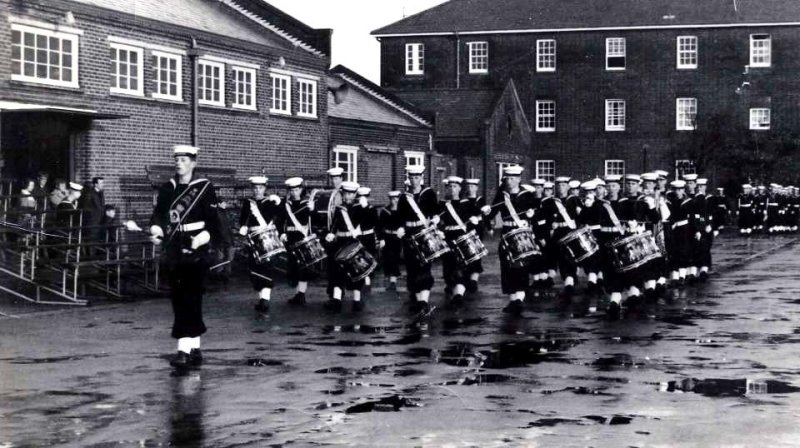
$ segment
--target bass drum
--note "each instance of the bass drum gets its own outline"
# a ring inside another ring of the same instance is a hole
[[[333,212],[336,206],[341,205],[342,201],[341,195],[338,190],[313,190],[309,197],[309,202],[314,204],[311,216],[311,226],[315,233],[322,235],[326,234],[330,228],[334,213]]]

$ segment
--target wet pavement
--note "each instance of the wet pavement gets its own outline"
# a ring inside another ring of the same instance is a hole
[[[322,310],[323,290],[312,286],[306,308],[294,309],[284,303],[293,292],[282,286],[275,294],[269,315],[254,314],[252,292],[244,283],[211,292],[205,308],[209,333],[202,339],[206,362],[201,369],[176,373],[167,365],[175,344],[168,336],[172,313],[165,299],[31,313],[0,297],[0,324],[0,448],[31,446],[331,446],[548,446],[797,446],[800,441],[800,358],[797,347],[800,340],[800,257],[790,237],[740,239],[726,236],[715,249],[718,271],[708,283],[686,288],[628,311],[620,321],[609,322],[603,314],[605,303],[578,297],[567,303],[551,294],[530,297],[522,318],[511,318],[500,312],[506,300],[499,292],[499,277],[494,257],[481,282],[481,293],[458,311],[439,306],[429,317],[409,315],[404,296],[375,287],[362,313],[329,314]],[[441,306],[441,281],[431,301]]]

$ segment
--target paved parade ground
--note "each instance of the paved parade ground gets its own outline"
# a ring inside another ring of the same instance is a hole
[[[341,315],[323,311],[324,290],[313,284],[305,309],[290,308],[285,302],[294,291],[279,286],[268,316],[253,312],[253,293],[245,279],[212,289],[205,307],[209,331],[203,338],[204,366],[178,374],[167,364],[176,347],[169,337],[172,315],[168,300],[157,299],[115,303],[107,301],[88,308],[46,309],[17,306],[9,297],[0,297],[0,448],[59,445],[88,447],[211,446],[357,446],[361,447],[462,446],[641,446],[796,446],[800,440],[800,358],[796,349],[800,338],[800,258],[792,236],[745,238],[727,235],[718,240],[714,250],[719,269],[708,283],[670,292],[669,297],[645,303],[614,322],[605,319],[605,302],[578,296],[567,302],[552,294],[529,298],[522,317],[512,318],[500,312],[507,299],[500,293],[497,260],[490,257],[479,294],[458,311],[437,307],[430,316],[410,315],[403,294],[375,286],[362,313],[353,315],[347,302]],[[443,283],[438,282],[431,302],[441,305]]]

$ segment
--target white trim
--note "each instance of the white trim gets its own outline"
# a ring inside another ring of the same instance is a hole
[[[424,43],[414,42],[410,43],[406,43],[404,47],[404,71],[405,75],[424,75],[425,52],[424,50],[425,46]],[[410,47],[412,48],[411,55],[412,68],[410,71],[408,66],[409,60],[409,56],[408,52]],[[417,62],[420,58],[420,54],[422,54],[422,61],[418,64]]]
[[[207,54],[201,55],[201,59],[209,61],[221,63],[237,67],[260,70],[260,65],[258,64],[251,63],[235,60],[230,59]]]
[[[622,71],[626,70],[627,66],[627,39],[624,37],[609,37],[605,39],[605,69],[608,71]],[[623,50],[621,55],[617,54],[613,55],[610,54],[610,45],[612,41],[621,42],[621,46]],[[609,57],[619,58],[623,58],[624,62],[624,67],[609,67]]]
[[[358,176],[358,155],[359,147],[355,146],[343,145],[338,145],[333,148],[334,160],[334,167],[339,167],[338,163],[337,154],[338,153],[348,154],[348,156],[352,156],[352,173],[347,174],[351,174],[350,179],[343,178],[343,180],[348,181],[357,182]],[[350,164],[349,160],[347,163]]]
[[[415,159],[421,161],[421,166],[426,167],[426,153],[422,151],[418,151],[406,150],[404,153],[404,158],[406,165],[404,166],[410,166],[408,162],[411,159]],[[418,165],[413,165],[416,166]]]
[[[372,90],[344,74],[338,73],[337,75],[353,85],[383,102],[407,115],[416,121],[426,126],[431,126],[431,124],[426,120],[407,110]]]
[[[771,127],[771,112],[770,108],[766,107],[759,107],[755,108],[749,108],[749,129],[758,131],[769,130]],[[765,111],[768,118],[767,126],[763,126],[763,122],[758,121],[754,119],[754,113],[761,111]]]
[[[232,83],[233,83],[231,107],[234,109],[247,110],[257,110],[257,74],[256,69],[237,66],[232,66]],[[252,105],[248,105],[237,103],[237,91],[238,81],[236,77],[237,72],[249,73],[251,77],[251,91]]]
[[[8,20],[10,23],[15,24],[54,31],[82,36],[85,32],[80,29],[58,24],[30,19],[12,15],[8,15]]]
[[[270,78],[271,82],[270,89],[271,94],[270,97],[270,107],[269,112],[273,114],[287,115],[291,115],[292,95],[291,97],[292,81],[291,76],[275,73],[270,73]],[[286,109],[276,109],[275,107],[276,78],[286,82]]]
[[[625,160],[621,159],[604,159],[604,177],[611,175],[623,175],[624,177],[626,171]],[[621,163],[622,173],[616,172],[611,173],[609,170],[609,162],[614,163]]]
[[[198,104],[225,107],[225,89],[226,67],[224,63],[216,62],[208,60],[204,56],[198,59],[198,69],[197,88],[204,92],[207,89],[203,82],[206,79],[204,66],[206,66],[219,69],[219,100],[215,101],[212,99],[205,99],[201,98],[202,94],[198,93]],[[213,87],[213,77],[212,80],[212,85],[210,89],[212,97],[216,91]]]
[[[697,69],[699,62],[699,40],[698,36],[690,35],[682,35],[676,37],[676,69],[682,70]],[[694,39],[694,44],[695,48],[693,53],[695,61],[693,64],[687,64],[681,62],[681,39]]]
[[[625,100],[616,98],[617,99],[605,99],[605,114],[604,118],[605,124],[605,131],[618,132],[625,131],[626,125],[626,118],[627,110]],[[621,102],[623,108],[622,121],[623,125],[617,125],[609,124],[609,102]]]
[[[125,89],[118,87],[110,87],[110,93],[115,94],[120,94],[140,96],[144,96],[144,68],[145,58],[144,49],[142,48],[119,43],[109,42],[109,49],[123,50],[129,52],[129,53],[134,52],[138,54],[137,78],[138,84],[138,89],[132,89],[129,88]],[[116,77],[119,81],[119,77],[118,73],[110,73],[112,79]],[[128,65],[130,71],[130,64],[128,60]],[[118,52],[116,56],[120,56]]]
[[[466,43],[468,48],[468,74],[487,74],[489,71],[489,45],[488,41],[472,41]],[[473,68],[473,63],[475,62],[473,52],[475,46],[480,44],[485,45],[485,62],[486,68]]]
[[[318,117],[317,105],[318,103],[318,82],[313,80],[306,79],[297,79],[298,99],[298,105],[296,115],[301,117],[314,118]],[[306,113],[300,111],[303,105],[302,100],[302,85],[310,86],[312,99],[310,103],[312,111],[312,113]]]
[[[555,160],[549,159],[542,159],[540,160],[535,160],[534,169],[535,167],[535,178],[543,179],[550,178],[555,179],[556,169]],[[540,163],[545,164],[552,165],[552,174],[545,176],[540,169]]]
[[[572,28],[547,28],[535,29],[501,30],[459,31],[415,33],[373,34],[375,38],[389,37],[413,37],[459,35],[513,34],[544,33],[571,32],[596,31],[615,31],[638,30],[681,29],[729,28],[748,27],[770,27],[793,26],[800,26],[800,22],[777,22],[773,23],[752,23],[718,24],[656,25],[595,27]]]
[[[137,47],[145,48],[150,50],[184,56],[186,55],[186,51],[180,49],[159,45],[116,36],[111,36],[111,35],[106,38],[109,43],[114,43]]]
[[[36,76],[29,76],[24,74],[26,62],[24,58],[24,51],[20,51],[20,68],[21,74],[13,73],[13,69],[10,77],[12,81],[20,81],[38,84],[45,86],[52,86],[74,88],[80,88],[79,79],[80,39],[78,34],[64,32],[16,23],[11,23],[11,32],[16,31],[21,33],[21,39],[20,46],[24,46],[24,34],[27,33],[40,35],[59,39],[59,41],[70,41],[72,46],[72,50],[71,54],[72,62],[69,68],[72,73],[72,81],[55,80]],[[10,38],[9,43],[9,47],[14,46]],[[60,49],[58,54],[63,54]]]
[[[750,34],[749,41],[749,67],[771,67],[772,63],[772,36],[769,34],[758,33],[760,34]],[[754,49],[753,44],[755,40],[754,37],[757,36],[766,36],[768,39],[759,39],[764,40],[768,43],[769,51],[767,57],[768,61],[766,63],[762,62],[754,62]]]
[[[555,39],[536,39],[536,72],[555,72],[557,65],[557,43]],[[553,46],[553,59],[554,67],[540,67],[540,56],[542,56],[540,53],[540,43],[544,43],[547,42],[552,42]]]
[[[268,72],[282,75],[291,76],[313,80],[318,81],[320,80],[320,77],[315,75],[299,72],[282,69],[274,68],[270,67]]]
[[[697,98],[685,97],[676,98],[676,130],[683,131],[692,131],[696,129],[696,120],[698,104],[697,102]],[[693,102],[694,108],[694,122],[684,126],[681,122],[681,101],[689,101]]]
[[[535,114],[535,128],[536,132],[543,133],[551,133],[556,131],[556,104],[554,100],[536,100],[535,105],[536,109]],[[553,107],[553,115],[552,113],[553,127],[540,127],[540,111],[539,106],[543,103],[552,103]]]
[[[151,54],[152,57],[172,59],[176,59],[176,95],[165,94],[157,92],[155,87],[151,93],[151,98],[183,102],[183,82],[182,75],[183,57],[178,54],[153,50]],[[158,79],[153,72],[150,79],[155,85],[158,81]],[[158,71],[161,69],[156,65],[151,65],[151,69],[154,71]]]

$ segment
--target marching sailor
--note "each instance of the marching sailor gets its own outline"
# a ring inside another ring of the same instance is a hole
[[[466,179],[467,191],[466,197],[462,201],[469,217],[467,224],[467,231],[475,231],[479,238],[483,240],[486,228],[486,224],[483,219],[483,214],[481,210],[486,204],[485,200],[478,192],[480,180],[476,178]],[[468,292],[477,292],[480,276],[483,271],[482,261],[480,259],[466,267],[465,273],[469,276],[466,287]]]
[[[403,222],[400,218],[398,211],[398,206],[401,193],[398,191],[391,191],[388,193],[389,203],[379,210],[378,223],[378,227],[383,248],[382,251],[382,258],[384,274],[389,283],[387,289],[391,291],[396,291],[397,287],[397,282],[400,275],[400,268],[402,248],[401,240],[399,236],[400,230],[403,226]]]
[[[376,230],[378,223],[377,211],[369,202],[371,189],[367,187],[362,186],[357,189],[356,206],[362,208],[359,212],[360,219],[360,233],[358,240],[373,257],[378,261],[379,255],[380,243],[376,234]],[[364,279],[365,287],[371,288],[371,274]]]
[[[737,198],[737,226],[738,224],[740,234],[751,234],[753,230],[755,222],[755,213],[754,208],[755,206],[752,185],[748,184],[742,184],[742,193],[739,194]]]
[[[333,266],[333,270],[329,271],[330,281],[333,287],[332,296],[325,306],[329,310],[337,312],[341,310],[344,290],[351,291],[353,299],[353,311],[358,312],[362,310],[361,294],[364,284],[364,280],[353,281],[349,278],[335,259],[340,250],[357,241],[361,233],[360,227],[365,209],[356,204],[355,199],[359,184],[349,181],[341,182],[342,203],[335,208],[332,220],[331,232],[326,235],[325,240],[330,244],[329,257],[334,259],[334,263],[328,266]]]
[[[474,216],[470,216],[467,201],[461,199],[460,195],[463,178],[456,176],[451,176],[445,179],[448,195],[447,199],[441,202],[442,211],[439,226],[444,233],[446,242],[452,247],[455,241],[467,233],[468,229],[465,223],[472,220],[472,224],[476,225],[480,222]],[[454,250],[452,250],[442,255],[442,268],[445,285],[445,293],[449,298],[451,306],[456,307],[463,305],[464,297],[466,292],[464,267],[460,266]]]
[[[299,243],[311,234],[311,214],[313,210],[313,202],[305,198],[304,181],[301,177],[291,177],[284,182],[288,190],[288,195],[283,207],[283,215],[281,220],[283,224],[283,232],[280,238],[290,247]],[[308,286],[308,282],[312,275],[308,268],[301,266],[292,251],[287,251],[287,278],[289,285],[296,288],[296,293],[289,301],[290,305],[303,306],[306,302],[305,296]]]

